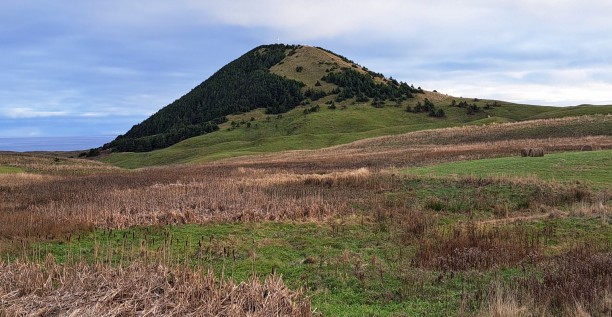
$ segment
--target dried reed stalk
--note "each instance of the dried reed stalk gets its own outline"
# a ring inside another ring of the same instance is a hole
[[[291,291],[284,284],[281,277],[271,274],[262,283],[254,277],[238,285],[231,281],[218,279],[210,272],[206,274],[195,272],[187,268],[170,268],[162,266],[150,266],[140,263],[135,263],[127,267],[112,267],[104,265],[88,265],[80,263],[73,265],[58,265],[49,256],[45,264],[23,263],[0,264],[0,316],[186,316],[313,316],[309,302],[299,291]]]

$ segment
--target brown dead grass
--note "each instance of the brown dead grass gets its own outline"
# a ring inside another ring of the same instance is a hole
[[[73,231],[86,230],[92,227],[122,228],[135,225],[155,225],[239,221],[282,221],[324,220],[330,217],[353,213],[352,204],[367,204],[372,189],[391,188],[396,181],[387,175],[378,173],[372,174],[366,169],[339,171],[322,175],[316,174],[294,174],[282,169],[239,168],[228,166],[187,166],[148,169],[131,172],[55,176],[24,174],[16,174],[9,177],[4,176],[0,191],[4,198],[0,203],[0,236],[5,238],[18,237],[48,238],[61,236]]]
[[[335,224],[361,212],[369,223],[393,234],[407,244],[416,245],[414,266],[424,270],[456,271],[485,270],[503,267],[516,267],[539,255],[546,232],[527,229],[519,224],[471,223],[441,228],[435,215],[405,204],[409,199],[389,202],[387,194],[400,190],[408,176],[398,175],[387,167],[422,165],[448,161],[515,155],[521,147],[542,147],[548,152],[578,150],[586,143],[612,149],[612,136],[571,136],[524,139],[516,132],[533,124],[513,124],[453,128],[372,139],[315,151],[298,151],[236,159],[197,166],[175,166],[124,171],[95,162],[9,154],[0,156],[2,164],[22,167],[31,172],[0,176],[0,237],[13,242],[5,247],[0,239],[0,249],[24,250],[28,239],[58,238],[80,230],[89,230],[94,227],[121,228],[137,225],[159,225],[189,223],[275,221],[315,221]],[[46,265],[28,263],[0,264],[0,309],[7,316],[32,314],[117,315],[253,315],[310,315],[310,309],[297,293],[289,292],[277,277],[271,277],[262,284],[255,280],[238,285],[184,269],[135,263],[127,268],[77,264],[61,266],[49,260]],[[590,311],[590,304],[604,312],[612,296],[599,289],[595,294],[584,287],[602,282],[601,276],[609,276],[609,254],[597,257],[591,252],[556,262],[544,269],[544,285],[532,276],[516,287],[521,292],[509,293],[490,303],[501,306],[498,315],[524,312],[523,307],[534,308],[524,299],[530,296],[571,306],[574,312]],[[582,187],[545,182],[532,178],[479,178],[469,177],[448,178],[449,183],[471,187],[506,184],[536,188],[528,204],[521,212],[544,211],[551,214],[557,204],[575,205],[579,215],[607,215],[609,196],[602,198]],[[591,120],[587,118],[565,118],[540,122],[565,128]],[[353,260],[355,277],[363,277],[362,260]],[[348,253],[341,261],[343,266],[351,261]],[[371,266],[378,264],[376,258],[371,258]]]
[[[421,267],[434,268],[446,271],[457,271],[474,269],[481,270],[504,267],[511,267],[521,262],[538,256],[544,240],[544,231],[529,229],[519,224],[501,227],[495,226],[479,226],[475,223],[470,223],[457,225],[449,229],[439,229],[433,232],[433,235],[424,239],[419,244],[415,259],[415,264]]]
[[[5,316],[200,316],[313,316],[309,302],[298,292],[289,290],[284,284],[281,277],[273,275],[268,276],[262,283],[254,277],[237,285],[230,280],[218,279],[210,271],[206,274],[183,268],[170,268],[160,265],[147,265],[140,263],[134,263],[127,267],[111,267],[104,265],[88,265],[84,264],[58,265],[51,257],[47,257],[47,261],[41,264],[25,263],[0,264],[0,315]]]

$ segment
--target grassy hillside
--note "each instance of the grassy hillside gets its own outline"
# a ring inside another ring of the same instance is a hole
[[[101,160],[118,166],[128,168],[181,163],[203,162],[245,155],[277,152],[286,150],[317,149],[378,136],[400,134],[415,131],[473,124],[483,124],[509,122],[534,118],[558,117],[560,113],[558,108],[515,104],[499,102],[499,106],[484,110],[487,100],[469,101],[483,107],[480,111],[472,115],[466,114],[466,109],[449,106],[453,98],[440,94],[429,93],[401,103],[389,102],[382,108],[376,108],[367,103],[356,103],[350,100],[335,104],[336,109],[328,109],[332,97],[327,97],[280,115],[266,115],[262,109],[238,115],[227,116],[229,121],[220,126],[220,130],[209,134],[189,139],[165,149],[143,153],[114,153]],[[410,113],[405,111],[406,106],[414,107],[417,102],[421,102],[425,98],[432,100],[436,107],[445,110],[446,118],[429,117],[426,113]],[[612,113],[612,107],[583,107],[565,108],[562,114],[567,116],[584,113]],[[320,109],[315,112],[303,113],[318,105]]]

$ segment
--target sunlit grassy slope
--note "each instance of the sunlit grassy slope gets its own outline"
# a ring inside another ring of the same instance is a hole
[[[448,163],[425,167],[412,168],[405,171],[411,174],[440,176],[453,175],[472,175],[480,177],[493,176],[515,176],[519,177],[534,176],[542,179],[566,182],[575,181],[591,184],[595,187],[612,187],[612,150],[599,151],[569,152],[552,154],[541,157],[512,157],[467,161]]]
[[[325,98],[281,115],[266,115],[261,109],[238,115],[229,116],[229,121],[216,132],[186,140],[168,148],[145,153],[115,153],[102,159],[108,163],[127,168],[183,163],[195,163],[251,154],[268,153],[286,150],[309,149],[316,149],[384,135],[398,134],[420,130],[440,128],[470,124],[481,124],[498,123],[539,118],[549,118],[589,114],[612,114],[612,106],[584,106],[564,108],[524,105],[500,102],[498,107],[483,110],[473,115],[466,115],[466,109],[448,106],[452,99],[463,100],[439,94],[428,93],[400,104],[389,102],[382,108],[372,107],[369,103],[357,104],[350,100],[336,105],[336,109],[329,109]],[[413,106],[425,97],[435,101],[436,107],[444,109],[446,118],[429,117],[426,113],[411,113],[404,111],[407,105]],[[483,107],[492,101],[464,99]],[[320,106],[320,111],[304,114],[304,110],[316,105]],[[234,128],[230,127],[232,121],[239,125]]]

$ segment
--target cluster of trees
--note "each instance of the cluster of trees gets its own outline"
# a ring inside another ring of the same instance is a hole
[[[304,98],[301,89],[305,84],[297,81],[290,80],[269,72],[269,68],[283,60],[286,49],[295,49],[295,46],[276,44],[255,48],[222,68],[208,79],[180,98],[162,109],[141,123],[134,126],[124,135],[105,145],[104,149],[112,149],[116,151],[148,151],[169,146],[182,140],[218,129],[217,125],[225,120],[226,115],[250,111],[257,108],[266,107],[266,112],[275,114],[285,112],[297,106]]]
[[[92,148],[92,149],[87,150],[89,151],[79,153],[78,157],[94,157],[100,155],[100,149],[96,148]]]
[[[315,101],[324,97],[327,96],[327,93],[321,89],[317,89],[309,88],[304,93],[304,97],[308,98],[312,101]]]
[[[384,75],[382,73],[378,73],[370,70],[366,67],[362,67],[362,69],[368,73],[370,75],[375,78],[384,78]]]
[[[112,142],[112,149],[115,151],[124,152],[145,152],[167,147],[186,139],[192,137],[212,132],[219,129],[218,124],[211,121],[209,121],[202,124],[184,125],[179,125],[175,126],[163,133],[135,138],[119,137]],[[108,144],[103,147],[110,147]]]
[[[404,83],[400,83],[396,81],[391,81],[387,84],[380,83],[376,83],[372,75],[368,74],[364,74],[353,69],[348,68],[344,68],[338,72],[331,72],[325,75],[321,80],[337,85],[340,89],[336,101],[340,101],[355,97],[358,102],[367,102],[371,98],[380,100],[395,99],[405,99],[414,97],[413,93],[418,93],[418,89]]]
[[[423,103],[419,102],[421,101],[418,101],[414,108],[412,108],[408,105],[406,108],[407,113],[408,112],[419,113],[428,113],[429,116],[434,117],[445,117],[445,113],[443,109],[440,108],[436,109],[435,105],[427,98],[425,98]]]
[[[465,100],[458,103],[453,99],[451,102],[450,106],[453,107],[465,108],[468,115],[472,115],[480,111],[481,109],[478,105],[474,103],[472,104],[468,104]]]
[[[232,121],[230,124],[230,125],[232,127],[228,128],[228,131],[238,128],[243,125],[246,125],[247,128],[250,128],[255,120],[254,116],[253,118],[252,116],[249,121],[247,121],[244,119],[238,122],[239,121]],[[271,119],[268,115],[268,117],[266,117],[266,121],[271,121]],[[256,127],[258,126],[256,123]]]
[[[499,101],[495,101],[492,103],[487,102],[484,108],[485,109],[491,109],[493,107],[499,107],[502,105],[497,102]]]

